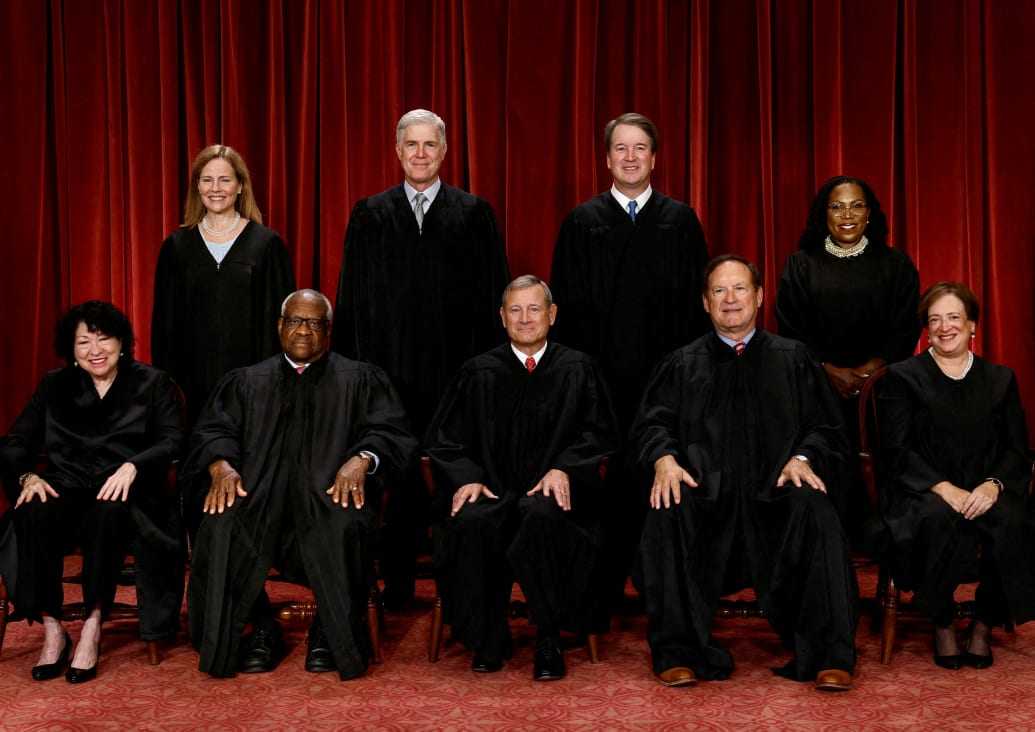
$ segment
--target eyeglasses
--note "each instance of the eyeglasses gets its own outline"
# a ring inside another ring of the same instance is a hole
[[[323,332],[326,328],[330,321],[328,319],[312,318],[303,318],[296,316],[281,316],[282,323],[291,331],[301,326],[304,321],[309,329],[314,332]]]
[[[850,204],[836,201],[827,205],[828,210],[837,213],[841,213],[848,210],[852,215],[860,214],[868,208],[868,204],[857,201]]]

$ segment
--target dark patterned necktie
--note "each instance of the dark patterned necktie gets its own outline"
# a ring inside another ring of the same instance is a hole
[[[629,216],[630,215],[632,221],[635,223],[636,219],[636,212],[638,204],[634,199],[628,203]]]
[[[742,354],[745,349],[746,345],[744,341],[740,341],[734,344],[734,348],[738,356]]]

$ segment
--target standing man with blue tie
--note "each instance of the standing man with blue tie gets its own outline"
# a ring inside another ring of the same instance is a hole
[[[562,313],[555,329],[556,341],[594,356],[603,365],[614,398],[617,415],[622,432],[627,434],[652,368],[664,355],[707,332],[710,323],[698,304],[700,279],[709,258],[702,228],[694,209],[651,188],[651,175],[655,166],[659,135],[654,122],[639,113],[625,113],[607,123],[604,132],[606,163],[614,182],[609,190],[572,209],[561,226],[554,251],[550,285]],[[634,551],[643,515],[627,512],[622,501],[622,515],[618,520],[615,564],[619,564],[622,585]],[[623,492],[631,486],[621,470],[611,470],[609,482]]]
[[[464,361],[502,341],[495,315],[503,290],[510,279],[503,240],[492,207],[487,201],[443,182],[438,175],[447,150],[445,122],[437,114],[421,108],[405,113],[397,124],[395,152],[402,167],[405,182],[356,203],[349,219],[340,274],[332,348],[347,357],[376,364],[388,373],[405,407],[416,435],[423,436],[446,385]],[[382,565],[386,585],[385,602],[389,607],[412,599],[416,546],[426,522],[418,507],[416,515],[397,515],[398,507],[420,506],[420,502],[402,501],[388,503],[384,533]]]

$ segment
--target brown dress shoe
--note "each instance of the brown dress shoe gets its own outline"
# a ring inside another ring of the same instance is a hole
[[[665,670],[658,674],[659,681],[665,686],[674,687],[688,686],[696,684],[696,678],[693,672],[689,668],[683,667],[674,667]]]
[[[837,669],[826,669],[819,672],[816,678],[815,685],[818,690],[831,691],[846,691],[851,689],[853,684],[853,679],[851,674],[845,670]]]

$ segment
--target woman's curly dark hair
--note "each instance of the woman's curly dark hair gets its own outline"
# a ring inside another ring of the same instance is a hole
[[[798,249],[805,250],[822,248],[829,233],[827,225],[827,208],[832,190],[838,186],[845,184],[856,184],[862,189],[869,209],[868,223],[865,230],[865,234],[871,246],[886,247],[889,230],[887,219],[875,194],[866,182],[857,178],[846,176],[836,176],[825,182],[818,192],[812,204],[805,228],[798,241]]]
[[[81,321],[86,324],[88,331],[116,338],[121,341],[120,364],[133,359],[135,340],[131,324],[127,316],[112,304],[107,302],[91,300],[72,307],[58,320],[55,330],[54,348],[58,356],[71,366],[76,363],[74,349],[76,329]]]

